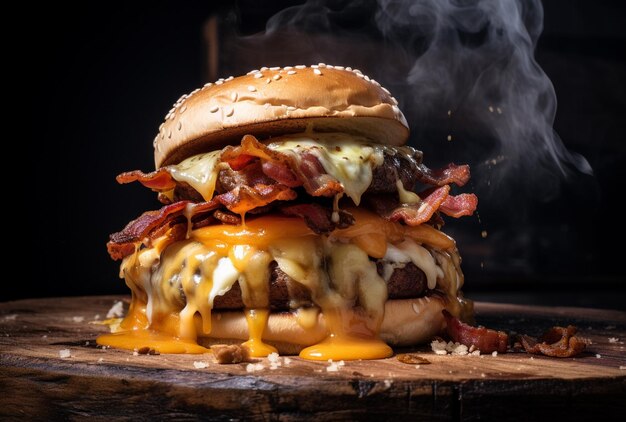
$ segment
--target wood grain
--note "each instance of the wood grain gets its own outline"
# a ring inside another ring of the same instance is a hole
[[[337,372],[328,372],[328,362],[309,362],[292,356],[291,363],[272,370],[267,359],[257,359],[263,370],[247,372],[247,364],[223,365],[214,364],[210,355],[134,355],[130,351],[97,348],[95,338],[107,328],[89,322],[103,318],[114,302],[122,297],[90,297],[39,299],[0,303],[0,418],[70,419],[91,416],[122,419],[160,418],[233,420],[390,419],[409,416],[437,420],[499,419],[504,420],[563,418],[577,420],[624,412],[626,403],[626,363],[626,312],[575,308],[553,308],[483,303],[476,304],[478,322],[489,327],[537,335],[553,325],[574,324],[593,342],[585,354],[577,358],[557,359],[515,353],[481,356],[437,356],[425,347],[397,352],[414,352],[432,363],[417,366],[400,363],[395,357],[383,360],[346,362]],[[62,359],[58,353],[69,348],[72,357]],[[193,362],[207,362],[208,368],[196,369]]]

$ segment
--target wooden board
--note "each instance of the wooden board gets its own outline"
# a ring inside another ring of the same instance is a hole
[[[0,417],[54,419],[94,416],[128,419],[160,417],[244,420],[381,419],[410,416],[434,420],[496,419],[500,420],[541,419],[552,417],[594,420],[600,415],[624,414],[626,403],[626,312],[573,308],[552,308],[482,303],[476,303],[477,322],[490,327],[536,334],[554,325],[573,324],[593,342],[588,352],[578,358],[558,359],[515,353],[481,356],[437,356],[427,346],[410,350],[429,360],[432,364],[406,365],[393,357],[385,360],[347,362],[336,372],[328,372],[328,362],[308,362],[292,356],[291,363],[272,370],[267,359],[256,360],[264,369],[248,373],[247,364],[223,365],[214,364],[210,355],[134,355],[128,351],[98,348],[94,339],[108,328],[89,323],[104,316],[119,296],[23,300],[0,304]],[[72,357],[62,359],[58,353],[69,348]],[[206,362],[209,367],[197,369],[193,362]]]

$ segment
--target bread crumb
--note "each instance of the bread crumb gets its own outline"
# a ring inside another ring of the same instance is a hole
[[[12,315],[8,315],[4,316],[4,320],[7,321],[13,321],[17,319],[18,314],[10,314]]]
[[[210,348],[213,353],[216,363],[223,364],[233,364],[248,361],[249,359],[249,350],[245,347],[241,345],[236,345],[214,345],[210,347]]]
[[[596,354],[595,357],[599,359],[601,358],[601,354]]]
[[[80,323],[84,321],[84,317],[82,316],[74,316],[73,318],[72,316],[72,321],[76,323]]]
[[[123,316],[124,312],[123,306],[123,302],[121,301],[116,301],[107,313],[106,317],[107,319],[114,318],[118,318]]]
[[[72,357],[70,349],[63,349],[59,351],[59,357],[63,359]]]
[[[137,350],[134,350],[133,352],[133,356],[139,356],[139,354]]]
[[[202,361],[195,361],[194,360],[193,365],[196,369],[204,369],[208,367],[209,366],[208,362]]]
[[[283,360],[283,362],[285,366],[289,366],[291,364],[292,360],[290,358],[286,357],[284,357]]]
[[[619,369],[622,370],[626,370],[626,366],[619,366]]]
[[[96,321],[97,321],[101,318],[100,314],[95,314],[97,315],[94,315],[93,319]]]
[[[619,338],[611,337],[608,339],[609,343],[617,343],[619,342]]]
[[[105,360],[103,358],[99,358],[98,361],[98,363],[101,363]]]
[[[327,372],[338,372],[341,366],[343,366],[346,364],[342,361],[338,362],[333,362],[332,358],[328,360],[329,366],[325,368]]]
[[[393,383],[393,381],[389,379],[385,379],[384,382],[386,388],[390,388]]]
[[[255,363],[251,363],[246,366],[246,371],[250,373],[252,372],[261,371],[264,369],[264,365],[263,365],[259,363],[253,364]]]
[[[497,351],[493,351],[491,355],[494,357],[497,357],[498,353]]]
[[[419,365],[415,365],[415,369],[420,369],[421,366]]]
[[[485,373],[481,373],[481,377],[485,378],[486,376],[486,374]]]

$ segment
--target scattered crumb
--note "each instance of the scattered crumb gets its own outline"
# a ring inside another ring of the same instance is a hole
[[[272,353],[271,353],[267,356],[268,360],[270,363],[270,370],[274,370],[278,369],[278,367],[282,366],[282,363],[278,353],[274,352]]]
[[[468,347],[457,342],[449,342],[441,341],[436,339],[431,342],[431,349],[438,355],[446,355],[449,353],[453,355],[457,355],[464,356],[469,354]],[[472,355],[479,355],[480,352],[477,354],[475,349],[471,354]]]
[[[616,326],[614,325],[608,325],[604,328],[607,330],[612,330],[616,328]]]
[[[595,357],[599,359],[601,358],[601,354],[596,354]]]
[[[71,356],[71,352],[70,349],[63,349],[59,351],[59,357],[63,359],[72,357]]]
[[[106,317],[107,319],[114,318],[118,318],[123,316],[124,312],[123,306],[123,302],[121,301],[116,301],[107,313]]]
[[[493,351],[491,355],[494,357],[497,357],[498,353],[497,351]]]
[[[626,370],[626,366],[619,366],[619,369],[622,370]]]
[[[481,373],[481,377],[485,378],[486,376],[486,374],[485,373]]]
[[[290,358],[286,357],[284,359],[283,357],[283,362],[285,366],[289,366],[291,364],[292,360]]]
[[[447,138],[448,141],[452,141],[452,135],[448,135]]]
[[[84,317],[82,316],[76,316],[72,317],[73,322],[78,323],[80,323],[84,321]]]
[[[193,365],[196,369],[204,369],[208,367],[209,366],[208,362],[202,361],[195,361],[194,360]]]
[[[532,356],[531,355],[530,360],[534,360],[534,357]]]
[[[341,367],[345,366],[345,362],[342,360],[337,362],[333,362],[332,358],[328,360],[329,366],[325,368],[327,372],[338,372]]]
[[[97,314],[92,318],[97,321],[98,320],[101,318],[100,314]]]
[[[415,365],[415,369],[420,369],[420,365]]]
[[[99,358],[98,361],[98,363],[101,363],[105,360],[103,358]]]
[[[18,314],[10,314],[12,315],[8,315],[4,316],[4,320],[7,321],[13,321],[17,319]]]
[[[237,363],[244,362],[249,360],[249,351],[245,346],[239,345],[234,344],[232,345],[214,345],[210,347],[211,351],[213,352],[214,358],[216,363],[223,364],[232,364]]]
[[[42,335],[42,339],[47,339],[48,336],[46,335]]]
[[[397,360],[403,363],[408,364],[430,364],[431,362],[415,353],[402,353],[404,354],[399,354],[396,356]]]
[[[489,106],[488,108],[490,112],[494,112],[494,110],[493,106]]]
[[[89,340],[88,342],[87,340],[84,345],[85,346],[89,346],[90,344]]]
[[[246,366],[246,371],[250,373],[252,372],[261,371],[264,369],[264,365],[259,363],[253,364],[255,363],[251,363]]]
[[[390,388],[393,382],[393,381],[389,379],[385,379],[387,380],[384,380],[384,383],[386,388]]]
[[[617,343],[619,342],[619,338],[611,337],[608,339],[609,343]]]
[[[473,356],[481,356],[481,354],[480,350],[475,350],[470,353]]]
[[[139,354],[137,350],[134,350],[133,352],[133,356],[139,356]]]

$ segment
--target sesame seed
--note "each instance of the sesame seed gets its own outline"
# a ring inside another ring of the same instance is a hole
[[[322,72],[317,68],[316,68],[313,70],[316,75],[322,75]]]
[[[279,74],[277,74],[272,77],[274,78],[272,79],[277,80],[281,79],[281,75]]]
[[[335,69],[339,70],[343,70],[346,68],[343,66],[334,66]]]
[[[272,105],[269,103],[265,103],[264,106],[265,109],[267,109]]]
[[[179,121],[177,127],[178,130],[180,131],[182,128],[182,123],[183,122]]]
[[[212,113],[214,113],[218,111],[219,109],[219,107],[217,106],[213,106],[208,110]]]
[[[271,78],[267,78],[266,80],[266,84],[272,83],[271,82]]]
[[[304,69],[307,67],[304,65],[296,65],[295,68],[298,69]]]
[[[333,69],[335,67],[332,65],[325,65],[327,66],[323,66],[328,68],[330,69]]]
[[[174,112],[171,112],[170,117],[171,121],[172,120],[176,117],[175,116]]]
[[[168,133],[168,138],[171,138],[172,134],[172,133],[171,129]]]
[[[393,105],[398,105],[398,102],[396,98],[394,97],[392,97],[391,100]]]
[[[255,69],[250,71],[246,74],[249,75],[259,72],[259,70],[257,69]]]
[[[234,113],[234,108],[231,108],[227,110],[225,114],[227,118],[228,117],[229,117],[233,115]]]
[[[311,65],[310,67],[314,69],[320,68],[319,67],[319,65]]]
[[[389,95],[391,95],[390,91],[386,88],[385,87],[381,87],[383,91]]]
[[[287,72],[288,75],[292,75],[297,73],[296,71],[292,70],[291,70]]]
[[[262,67],[261,67],[260,71],[267,71],[268,69],[268,67],[264,67],[266,66]]]
[[[259,72],[260,73],[256,73],[254,76],[255,79],[258,79],[263,77],[263,74]]]
[[[280,70],[280,67],[276,66],[272,67],[270,67],[269,70],[274,71]]]
[[[448,135],[447,138],[448,141],[451,141],[452,140],[452,136],[450,135]]]
[[[286,66],[285,65],[284,70],[288,71],[294,68],[291,66]]]
[[[419,314],[419,308],[417,304],[416,303],[412,303],[412,307],[413,311],[417,314]]]
[[[365,76],[361,73],[354,72],[358,77],[363,79],[364,77]]]
[[[321,67],[322,67],[322,68],[327,66],[325,63],[321,62],[317,64],[319,65],[317,66]]]
[[[185,105],[183,106],[181,107],[183,108],[181,108],[179,113],[181,114],[185,112],[187,108],[187,106]]]
[[[400,113],[400,109],[395,105],[393,105],[392,108],[394,112],[398,114]]]
[[[215,85],[221,85],[223,82],[223,80],[219,80],[215,82]]]
[[[380,87],[380,83],[373,79],[371,79],[370,82],[379,87]]]
[[[488,107],[489,111],[493,113],[494,112],[494,108],[491,106]]]
[[[369,82],[370,80],[370,78],[366,75],[364,75],[364,79]]]
[[[256,90],[256,87],[255,87],[251,85],[250,85],[247,87],[248,91],[253,92],[257,91]]]
[[[209,82],[205,84],[204,87],[210,87],[214,84],[210,82]]]
[[[161,131],[163,129],[164,125],[164,123],[162,123],[159,127],[159,131]]]
[[[296,107],[292,106],[288,106],[287,109],[287,110],[292,111],[296,110]]]
[[[353,72],[358,74],[362,74],[361,70],[357,69],[354,69]]]
[[[229,76],[229,77],[225,79],[225,83],[226,82],[230,81],[234,79],[234,76]]]
[[[200,91],[200,88],[197,88],[191,92],[190,95],[190,96],[193,95],[199,91]]]
[[[237,92],[233,92],[231,95],[231,99],[233,102],[237,101],[238,97],[238,93]]]
[[[348,71],[352,71],[352,68],[349,66],[344,68],[346,69],[344,70]]]

